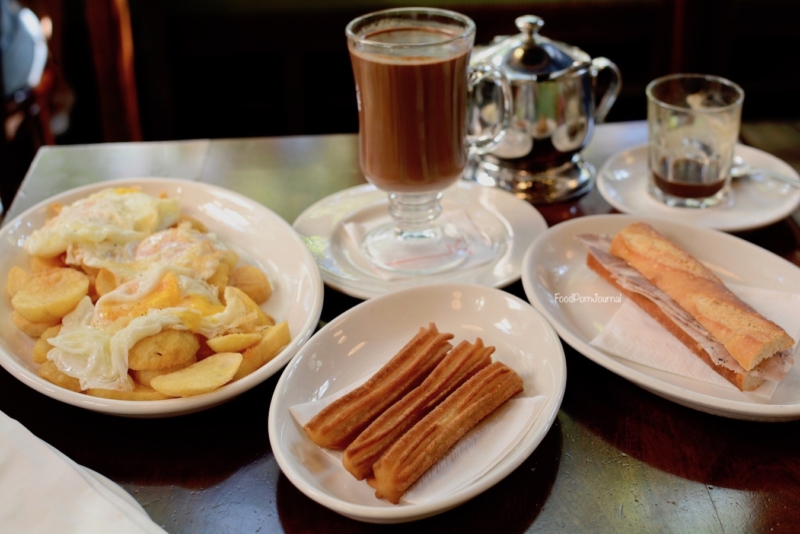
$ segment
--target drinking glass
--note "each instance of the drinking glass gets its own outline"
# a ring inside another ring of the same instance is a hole
[[[737,84],[716,76],[697,74],[676,74],[654,80],[647,86],[649,139],[648,164],[650,175],[648,190],[653,197],[670,206],[694,208],[707,208],[726,202],[729,196],[731,178],[730,171],[735,146],[739,133],[744,92]]]
[[[472,69],[468,64],[475,34],[475,23],[466,16],[447,10],[420,8],[388,9],[362,16],[348,23],[346,30],[358,101],[360,166],[367,180],[389,195],[389,212],[393,221],[368,231],[361,245],[362,252],[378,267],[392,271],[413,274],[432,274],[455,268],[465,260],[469,252],[469,235],[455,223],[440,220],[442,191],[460,179],[470,153],[491,150],[501,139],[509,120],[511,99],[510,87],[501,73],[488,65]],[[468,101],[472,88],[483,80],[500,84],[496,105],[498,120],[468,137]]]

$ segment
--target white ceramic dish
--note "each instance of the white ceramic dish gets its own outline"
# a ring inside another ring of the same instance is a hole
[[[648,179],[647,156],[647,144],[624,149],[610,157],[598,172],[597,187],[604,199],[616,209],[623,213],[678,222],[703,227],[732,232],[749,230],[769,225],[790,215],[800,204],[800,189],[772,180],[755,178],[733,180],[731,197],[727,204],[705,209],[679,208],[667,206],[652,197],[646,190]],[[736,145],[736,154],[752,167],[768,169],[785,174],[797,176],[793,168],[781,160],[763,151],[743,145]]]
[[[564,340],[576,350],[605,368],[660,396],[694,409],[731,418],[765,421],[782,421],[800,418],[800,368],[796,365],[780,385],[769,402],[739,391],[701,382],[634,363],[599,349],[589,344],[616,312],[621,304],[607,302],[585,303],[558,303],[554,294],[616,296],[620,293],[585,266],[586,250],[573,236],[583,233],[614,235],[624,227],[636,221],[644,221],[679,244],[703,263],[725,282],[785,292],[800,293],[800,269],[772,253],[736,237],[713,230],[693,227],[676,223],[621,215],[599,215],[574,219],[554,226],[533,244],[526,255],[522,277],[524,289],[529,301],[548,319]]]
[[[533,206],[505,191],[460,180],[444,192],[442,203],[443,212],[461,210],[467,213],[477,228],[498,244],[494,260],[468,268],[456,269],[442,274],[386,280],[378,276],[367,266],[361,252],[344,229],[344,224],[352,221],[363,222],[388,218],[388,202],[386,193],[369,184],[353,187],[325,198],[305,210],[294,222],[294,228],[305,240],[317,260],[323,280],[333,288],[358,298],[367,299],[399,289],[416,286],[443,283],[467,283],[493,287],[502,287],[520,279],[522,257],[533,239],[547,229],[546,221]]]
[[[366,301],[346,312],[326,325],[300,350],[284,371],[274,393],[269,413],[269,433],[272,450],[282,470],[295,486],[313,500],[339,513],[358,520],[377,523],[393,523],[416,520],[448,510],[479,494],[504,478],[531,454],[544,437],[555,419],[563,396],[566,378],[566,367],[561,343],[552,327],[526,302],[500,290],[473,285],[454,284],[411,288]],[[440,331],[454,333],[455,341],[481,339],[497,348],[494,358],[508,364],[523,376],[526,396],[547,395],[546,403],[539,416],[514,450],[486,475],[453,494],[426,503],[393,505],[378,499],[364,481],[358,482],[311,442],[289,413],[289,407],[333,394],[345,388],[364,372],[384,363],[423,326],[434,320]]]
[[[263,269],[273,283],[273,295],[262,308],[278,320],[288,320],[293,340],[276,358],[247,377],[206,394],[186,398],[141,402],[97,398],[63,389],[40,378],[36,373],[38,366],[32,359],[33,340],[17,329],[10,320],[11,309],[8,297],[0,300],[0,365],[26,385],[57,400],[94,411],[133,417],[158,417],[179,415],[205,409],[229,400],[269,378],[286,364],[300,347],[313,333],[318,323],[323,299],[323,286],[315,263],[302,241],[284,220],[261,204],[226,189],[202,183],[175,179],[145,178],[108,181],[67,191],[34,206],[6,224],[0,231],[0,280],[5,280],[10,267],[17,265],[27,268],[28,258],[22,247],[27,236],[42,225],[51,202],[68,204],[104,188],[119,186],[139,186],[149,194],[165,193],[181,198],[181,211],[198,219],[245,259]]]

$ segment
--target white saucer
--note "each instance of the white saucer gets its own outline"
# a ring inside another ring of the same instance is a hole
[[[664,235],[673,239],[710,269],[724,282],[789,293],[800,293],[800,271],[795,265],[764,249],[735,236],[713,230],[667,221],[615,214],[582,217],[563,222],[551,228],[537,239],[526,254],[522,277],[523,287],[529,302],[549,320],[561,338],[576,350],[594,362],[661,397],[699,411],[736,419],[776,422],[800,419],[800,365],[796,364],[779,386],[769,401],[734,389],[703,382],[636,363],[590,344],[623,304],[608,299],[595,302],[566,302],[557,300],[556,294],[609,297],[619,296],[619,292],[586,266],[586,249],[574,237],[583,233],[614,235],[624,227],[637,221],[647,222]]]
[[[730,200],[724,205],[702,209],[668,207],[652,197],[646,190],[648,179],[647,156],[647,145],[643,144],[620,151],[609,158],[597,174],[597,187],[604,199],[620,212],[679,222],[691,225],[732,232],[754,229],[774,223],[790,215],[800,205],[800,190],[773,180],[754,178],[734,180]],[[763,151],[743,145],[737,145],[735,153],[754,168],[770,169],[781,173],[797,176],[793,168],[781,160]]]
[[[270,445],[281,470],[297,488],[314,501],[350,518],[373,523],[397,523],[417,520],[446,511],[476,496],[502,480],[530,456],[548,432],[557,416],[566,385],[566,363],[561,342],[550,324],[525,301],[501,290],[473,285],[442,284],[393,292],[361,303],[329,322],[308,341],[285,368],[273,394],[268,421]],[[488,472],[457,490],[421,502],[393,505],[376,497],[365,481],[358,481],[312,442],[290,414],[289,407],[336,394],[346,389],[367,370],[381,366],[423,326],[434,321],[440,331],[454,334],[456,340],[474,341],[479,336],[487,346],[497,347],[492,359],[504,363],[522,375],[524,386],[522,397],[546,396],[546,401],[538,415],[531,414],[530,426]]]
[[[460,210],[467,214],[478,231],[491,239],[497,246],[494,259],[486,263],[434,275],[401,277],[386,280],[377,274],[344,227],[345,223],[388,220],[388,198],[386,193],[369,184],[353,187],[322,199],[301,213],[293,225],[315,257],[324,281],[333,288],[358,298],[367,299],[408,287],[441,283],[466,283],[492,287],[502,287],[520,279],[522,262],[525,252],[534,239],[547,229],[546,221],[532,205],[503,190],[479,185],[472,182],[460,181],[444,191],[442,205],[444,214]]]

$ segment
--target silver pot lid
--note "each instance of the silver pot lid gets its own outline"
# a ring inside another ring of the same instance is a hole
[[[557,41],[551,40],[538,34],[545,22],[541,18],[533,15],[527,15],[516,18],[515,23],[521,33],[514,36],[497,36],[489,46],[477,49],[472,55],[472,63],[490,63],[501,69],[511,81],[523,80],[542,81],[554,79],[589,66],[591,59],[589,55],[579,48]]]

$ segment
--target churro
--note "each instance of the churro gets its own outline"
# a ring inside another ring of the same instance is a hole
[[[523,390],[523,382],[517,373],[502,363],[496,362],[478,372],[406,433],[377,460],[373,467],[374,476],[367,481],[376,491],[376,497],[384,498],[397,505],[401,497],[410,486],[435,463],[442,458],[453,445],[480,421],[516,394]]]
[[[371,475],[374,462],[399,438],[474,374],[490,364],[494,347],[485,347],[482,340],[478,338],[474,344],[463,341],[447,354],[420,386],[410,392],[390,407],[366,428],[344,451],[343,466],[360,481]]]
[[[430,323],[427,329],[423,328],[383,367],[364,384],[332,403],[322,410],[303,427],[311,440],[319,446],[340,450],[344,449],[369,425],[388,408],[421,383],[452,347],[448,342],[454,335],[447,333],[439,333],[434,323]]]

